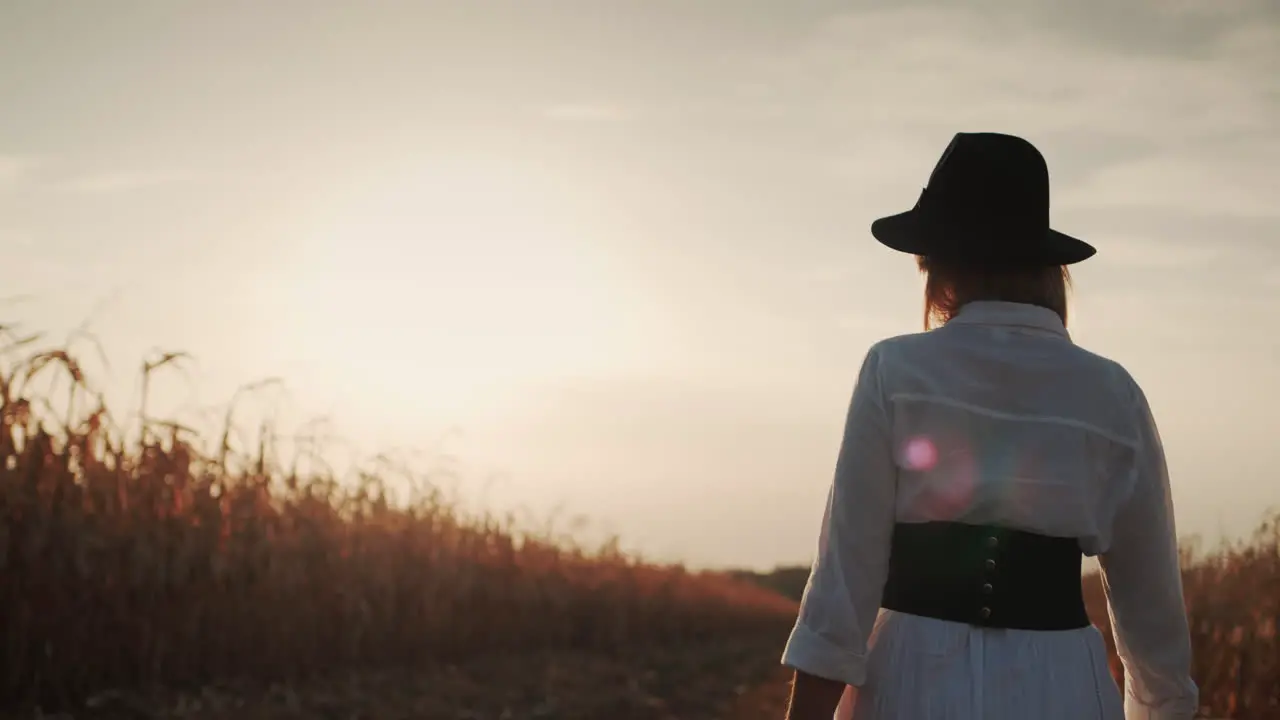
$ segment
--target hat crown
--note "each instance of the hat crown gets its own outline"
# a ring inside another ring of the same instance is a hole
[[[977,230],[1004,228],[1028,232],[1049,228],[1049,181],[1047,164],[1035,146],[1020,137],[996,133],[957,133],[935,166],[921,199],[919,209],[937,220],[961,224]]]

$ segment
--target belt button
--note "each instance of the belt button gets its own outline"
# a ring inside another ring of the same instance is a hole
[[[995,569],[996,563],[994,559],[987,559],[985,562],[985,566],[988,571],[991,571]]]
[[[994,549],[998,547],[999,541],[997,537],[993,535],[986,538],[986,544],[988,548]]]
[[[981,616],[984,620],[990,618],[992,612],[990,607],[985,607],[985,606],[981,608]]]
[[[994,589],[992,583],[986,583],[982,586],[982,590],[984,594],[992,594]]]

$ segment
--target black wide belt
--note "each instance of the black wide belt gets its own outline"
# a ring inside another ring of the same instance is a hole
[[[1090,625],[1083,599],[1081,573],[1082,553],[1075,538],[1054,537],[997,527],[948,522],[902,523],[895,525],[888,576],[880,606],[890,610],[984,627],[1035,630],[1070,630]]]

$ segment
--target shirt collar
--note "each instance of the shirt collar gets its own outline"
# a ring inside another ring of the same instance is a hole
[[[995,301],[972,301],[964,305],[948,324],[968,324],[1025,328],[1049,333],[1071,339],[1060,317],[1053,311],[1047,308],[1030,304]]]

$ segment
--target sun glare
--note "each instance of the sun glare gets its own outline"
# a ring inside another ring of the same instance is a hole
[[[318,369],[351,392],[377,395],[382,403],[422,402],[451,413],[503,402],[524,383],[606,370],[621,358],[616,318],[619,305],[602,258],[575,228],[565,204],[541,178],[514,174],[508,167],[442,167],[380,180],[354,192],[349,187],[332,195],[340,200],[318,211],[297,251],[289,287],[281,289],[290,300],[286,334]]]

